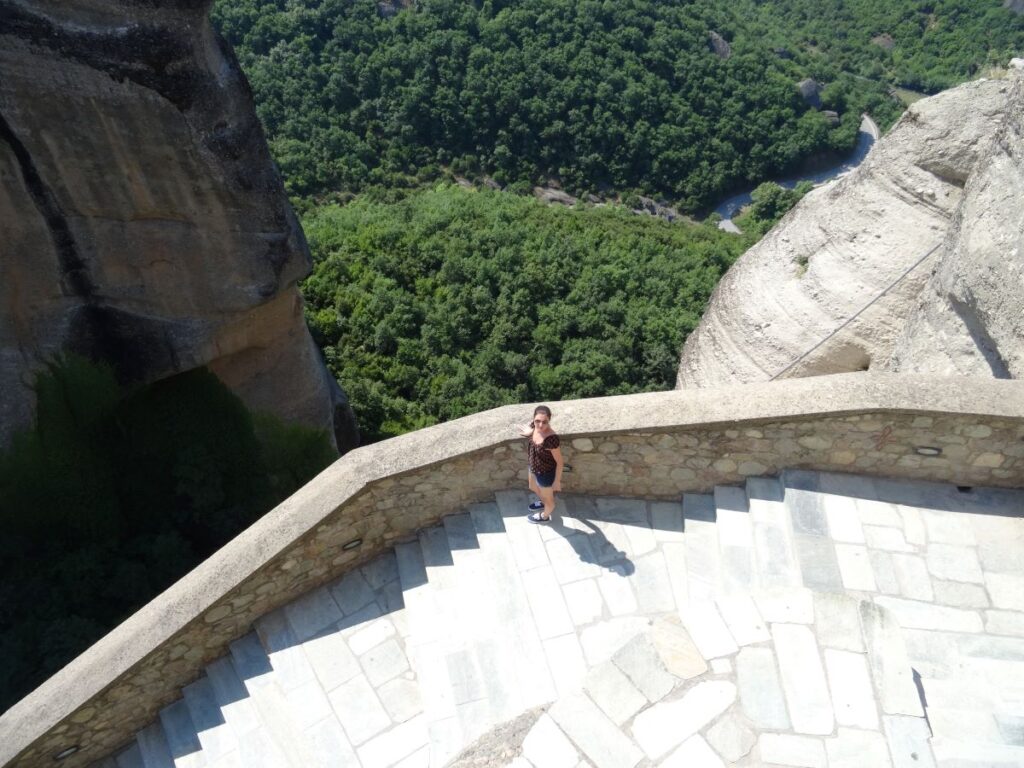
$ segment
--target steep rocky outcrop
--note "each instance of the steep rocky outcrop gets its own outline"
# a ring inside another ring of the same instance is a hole
[[[712,52],[716,54],[719,58],[726,60],[730,58],[732,54],[731,46],[725,38],[716,31],[713,30],[708,32],[709,42],[709,46]]]
[[[895,371],[971,375],[990,375],[1000,378],[1024,378],[1024,76],[1016,80],[1007,117],[999,126],[989,151],[968,180],[962,202],[957,211],[941,262],[917,301],[896,346],[888,367]]]
[[[716,386],[727,383],[870,369],[978,371],[997,358],[986,370],[1001,376],[1020,353],[1002,351],[1021,344],[1021,187],[1024,171],[1020,158],[1021,75],[1013,70],[1010,79],[972,82],[914,104],[856,171],[812,192],[729,271],[716,290],[699,327],[685,342],[677,383],[679,388]],[[853,316],[851,324],[830,336]]]
[[[129,0],[0,0],[0,218],[5,224],[0,256],[3,273],[0,298],[0,445],[31,420],[34,399],[28,383],[40,364],[67,349],[110,362],[125,382],[149,382],[204,364],[208,365],[252,407],[271,411],[290,421],[334,428],[342,448],[351,444],[356,432],[349,407],[323,364],[305,326],[296,283],[310,270],[308,249],[286,197],[255,114],[248,85],[228,45],[215,33],[206,17],[210,0],[182,0],[160,3]]]

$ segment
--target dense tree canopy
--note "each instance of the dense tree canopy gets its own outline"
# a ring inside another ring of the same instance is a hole
[[[821,152],[851,148],[860,111],[868,110],[885,126],[899,113],[885,89],[892,84],[933,92],[974,76],[1024,50],[1024,17],[1002,7],[1001,0],[507,0],[305,0],[217,0],[213,19],[235,48],[254,88],[258,110],[292,194],[304,195],[412,185],[435,178],[443,167],[467,176],[482,172],[519,187],[555,178],[572,191],[634,191],[665,196],[687,209],[706,207],[735,186],[767,179]],[[794,83],[807,76],[825,83],[822,108],[841,112],[842,124],[833,127],[797,95]],[[708,44],[712,31],[730,43],[732,56],[720,59]]]
[[[314,274],[303,284],[311,327],[325,351],[329,366],[352,398],[365,438],[373,440],[505,403],[593,396],[672,388],[682,340],[695,327],[717,279],[751,241],[704,226],[682,226],[608,207],[573,209],[548,206],[530,198],[445,185],[395,203],[374,203],[363,197],[349,205],[321,207],[303,221],[315,258]]]
[[[1024,16],[1005,8],[1003,0],[757,0],[738,3],[752,9],[751,22],[763,30],[767,45],[786,48],[796,54],[806,53],[812,76],[819,70],[826,75],[838,69],[931,93],[986,74],[990,68],[1003,68],[1011,58],[1024,52]]]
[[[818,153],[852,148],[861,110],[871,108],[887,121],[897,109],[880,86],[828,69],[843,120],[835,127],[800,97],[795,84],[810,71],[805,63],[774,52],[743,2],[670,0],[423,0],[392,15],[370,0],[320,0],[303,4],[278,0],[220,0],[214,20],[235,47],[254,88],[258,109],[291,192],[300,195],[408,184],[435,178],[441,165],[459,174],[491,173],[499,182],[524,186],[554,178],[573,191],[630,190],[663,195],[689,210],[708,205],[736,185],[771,177]],[[732,56],[723,60],[709,46],[709,32],[716,31],[731,42]]]

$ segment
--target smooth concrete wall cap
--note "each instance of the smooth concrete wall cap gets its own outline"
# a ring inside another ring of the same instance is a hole
[[[86,704],[127,675],[164,644],[196,622],[219,601],[285,553],[344,506],[355,501],[382,479],[397,478],[488,449],[497,450],[521,440],[517,428],[531,418],[533,404],[505,406],[351,451],[74,660],[0,718],[0,766],[5,765]],[[672,391],[550,403],[555,428],[563,437],[600,437],[631,433],[684,432],[729,424],[813,419],[863,413],[910,413],[1024,419],[1024,382],[882,374],[846,374],[727,387],[711,390]]]

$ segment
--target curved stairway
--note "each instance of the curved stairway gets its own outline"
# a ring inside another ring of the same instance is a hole
[[[680,503],[564,496],[555,525],[535,526],[525,520],[526,493],[510,490],[454,516],[336,581],[262,618],[173,703],[122,752],[97,764],[103,768],[274,768],[443,766],[496,726],[544,705],[525,736],[496,742],[493,755],[476,764],[618,768],[638,766],[761,766],[1006,768],[1024,764],[1024,493],[789,471],[781,479],[751,478],[745,488],[718,487],[712,495],[686,494]]]

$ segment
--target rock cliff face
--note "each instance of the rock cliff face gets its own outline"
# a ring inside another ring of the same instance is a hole
[[[1021,143],[1024,73],[1012,67],[1009,79],[972,82],[914,104],[856,171],[812,192],[759,243],[740,258],[718,286],[699,327],[686,341],[676,387],[712,387],[720,384],[871,369],[1020,376],[1024,370],[1021,311],[1024,172]],[[830,336],[853,316],[851,324]]]
[[[288,203],[255,115],[248,86],[229,47],[214,31],[206,18],[210,0],[60,0],[0,0],[0,220],[5,225],[0,250],[3,279],[0,289],[0,445],[31,420],[35,397],[28,386],[33,371],[60,351],[70,350],[112,363],[123,381],[148,382],[207,364],[252,407],[273,412],[287,420],[331,429],[343,449],[352,443],[356,429],[344,396],[327,372],[305,326],[296,282],[309,272],[308,248]]]
[[[1006,118],[999,124],[989,149],[969,179],[946,243],[942,261],[914,305],[888,367],[895,371],[972,375],[989,375],[999,378],[1024,378],[1024,71],[1016,80]]]

